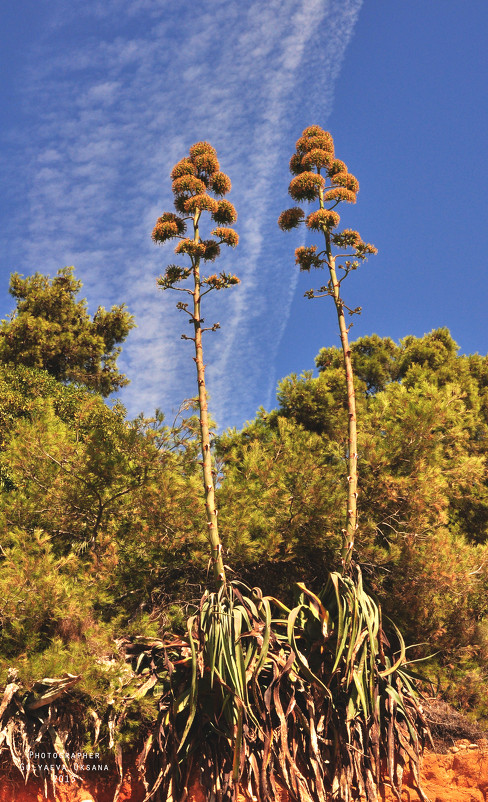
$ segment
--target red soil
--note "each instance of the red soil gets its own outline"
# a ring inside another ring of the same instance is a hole
[[[461,742],[455,747],[457,751],[446,754],[426,753],[423,760],[422,777],[424,791],[432,802],[488,802],[488,743],[482,742],[476,745]],[[117,781],[96,777],[84,779],[81,783],[57,783],[55,796],[49,787],[46,798],[43,788],[38,780],[32,779],[25,785],[16,771],[16,777],[3,774],[0,778],[0,802],[65,802],[112,802]],[[137,776],[137,770],[133,766],[127,769],[117,802],[141,802],[144,798],[144,788]],[[419,802],[419,796],[412,787],[411,779],[406,775],[406,787],[402,794],[402,802]],[[188,802],[205,802],[200,788],[195,784],[188,797]],[[395,799],[390,789],[384,787],[380,795],[383,802],[391,802]],[[278,802],[286,802],[286,794],[282,799]],[[247,799],[243,796],[239,796],[242,802]]]

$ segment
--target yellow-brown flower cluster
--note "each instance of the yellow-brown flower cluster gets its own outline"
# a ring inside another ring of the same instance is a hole
[[[212,190],[216,195],[221,196],[226,195],[231,189],[231,182],[229,177],[225,173],[218,171],[211,175],[210,180],[210,186]]]
[[[213,289],[219,290],[224,289],[230,286],[240,283],[240,280],[237,276],[223,272],[222,271],[219,275],[215,274],[208,277],[201,282],[207,285]]]
[[[319,126],[310,126],[303,131],[301,136],[296,143],[296,151],[303,156],[305,154],[314,149],[319,149],[325,151],[330,154],[332,159],[334,154],[334,143],[331,135]]]
[[[199,142],[191,146],[189,156],[179,161],[174,167],[171,174],[173,181],[173,190],[175,197],[175,207],[180,213],[193,214],[198,210],[218,211],[217,201],[206,193],[209,189],[217,195],[222,196],[231,190],[231,182],[227,175],[221,172],[215,149],[208,142]]]
[[[184,201],[184,208],[186,212],[194,213],[198,210],[206,210],[215,213],[218,209],[218,202],[206,193],[202,193],[189,198]]]
[[[298,226],[302,221],[304,217],[304,211],[299,207],[293,207],[293,208],[283,211],[280,215],[278,219],[278,224],[281,229],[285,231],[290,230]]]
[[[290,172],[294,175],[289,186],[289,194],[297,201],[312,201],[320,197],[320,207],[329,204],[333,208],[320,208],[306,216],[306,224],[309,229],[325,233],[326,249],[323,253],[329,253],[331,243],[342,250],[352,249],[351,258],[363,260],[370,254],[378,253],[376,248],[369,243],[363,242],[358,232],[348,228],[341,232],[335,231],[340,223],[340,217],[334,209],[340,201],[355,203],[359,185],[358,180],[349,172],[345,163],[334,157],[334,144],[331,135],[319,126],[311,126],[304,130],[296,143],[296,151],[290,159]],[[328,261],[319,255],[315,246],[308,247],[302,246],[295,250],[295,259],[301,270],[307,271],[313,268],[323,267]],[[298,206],[281,213],[278,220],[279,227],[285,231],[297,227],[304,217],[304,213]],[[359,262],[346,260],[343,267],[347,273],[358,268]],[[314,291],[310,290],[307,297],[314,297]],[[323,287],[319,292],[326,292],[328,287]],[[326,185],[325,177],[330,180],[330,184]],[[342,254],[347,258],[349,254]]]
[[[362,241],[360,234],[356,231],[351,229],[344,229],[342,232],[334,234],[332,238],[333,243],[338,247],[343,248],[356,248]]]
[[[219,200],[217,210],[212,213],[212,218],[216,223],[224,225],[235,222],[237,218],[237,213],[233,204],[226,200]]]
[[[307,227],[313,230],[319,231],[325,229],[329,231],[337,226],[340,221],[340,216],[335,211],[324,209],[320,209],[308,215],[306,222]]]
[[[204,154],[208,154],[213,155],[216,159],[217,153],[214,147],[209,143],[205,141],[201,141],[192,145],[189,150],[190,158],[193,162],[196,156]]]
[[[361,242],[356,246],[355,250],[355,254],[357,258],[361,259],[365,259],[369,255],[374,255],[378,253],[378,249],[374,246],[372,244],[368,243]]]
[[[205,183],[194,175],[186,174],[174,180],[172,185],[172,189],[175,194],[180,195],[185,193],[190,194],[195,194],[204,193],[206,189]]]
[[[318,171],[322,168],[329,168],[333,161],[334,157],[334,146],[332,136],[319,126],[310,126],[303,131],[302,136],[296,141],[296,151],[291,158],[289,166],[291,173],[296,176],[308,171],[314,166]]]
[[[217,158],[214,153],[204,152],[193,157],[193,162],[198,171],[210,175],[218,171],[220,166]]]
[[[362,240],[360,235],[357,231],[350,229],[346,229],[339,233],[333,234],[332,241],[337,247],[344,249],[351,248],[354,252],[354,256],[362,261],[369,255],[373,255],[377,253],[377,249],[370,243],[366,243]]]
[[[152,233],[152,238],[154,242],[162,243],[177,236],[185,234],[186,226],[184,221],[175,214],[170,212],[166,212],[160,217],[158,219]]]
[[[175,253],[180,254],[187,254],[196,259],[204,257],[205,253],[205,244],[202,242],[197,243],[191,239],[187,238],[179,242],[175,249]]]
[[[324,194],[324,202],[337,201],[345,201],[351,203],[356,203],[356,193],[342,187],[337,187],[337,188],[328,190]]]
[[[216,227],[211,232],[213,236],[218,237],[220,241],[232,247],[236,247],[239,241],[239,237],[237,233],[234,229],[222,227]]]
[[[339,173],[347,173],[348,171],[346,164],[342,161],[338,159],[334,159],[328,171],[331,177]]]
[[[336,186],[340,186],[347,189],[352,192],[357,193],[359,190],[359,183],[356,178],[352,174],[345,172],[341,172],[331,176],[331,182]]]
[[[237,213],[232,203],[221,198],[231,190],[231,183],[229,177],[221,171],[215,150],[208,142],[198,142],[189,149],[189,156],[182,159],[174,166],[171,174],[175,208],[181,215],[173,213],[164,213],[157,221],[151,237],[156,242],[163,242],[177,236],[180,240],[174,249],[177,254],[190,257],[191,267],[181,267],[177,265],[169,265],[164,275],[158,279],[158,284],[164,289],[176,288],[175,285],[194,274],[201,260],[212,263],[220,254],[222,243],[236,248],[239,240],[237,232],[225,226],[237,220]],[[223,289],[239,282],[238,278],[229,274],[221,273],[197,281],[208,285],[210,289]],[[200,239],[200,214],[204,211],[208,211],[216,227],[211,231],[214,238]],[[193,215],[193,239],[186,236],[186,221]],[[184,309],[189,305],[180,303],[177,308]],[[219,326],[216,323],[212,330]]]
[[[308,172],[304,172],[292,179],[289,186],[289,193],[293,199],[298,201],[305,200],[311,201],[315,199],[319,196],[319,190],[325,186],[324,178],[316,173]]]
[[[299,153],[294,153],[291,158],[289,163],[289,167],[290,171],[293,175],[298,175],[306,171],[306,168],[302,166],[302,157]]]
[[[323,262],[317,254],[317,250],[316,246],[308,246],[310,247],[300,246],[295,251],[295,263],[299,265],[301,271],[308,271],[312,268],[320,268],[323,266]]]
[[[305,154],[301,160],[301,164],[305,169],[310,170],[311,167],[316,167],[318,170],[322,168],[328,168],[332,162],[332,155],[328,152],[319,148],[314,148]]]
[[[203,259],[206,261],[213,261],[219,256],[221,251],[219,243],[217,241],[209,239],[210,240],[205,240],[201,243],[204,247]]]
[[[196,175],[196,167],[188,157],[185,157],[176,164],[173,168],[171,174],[171,178],[173,181],[185,175]]]

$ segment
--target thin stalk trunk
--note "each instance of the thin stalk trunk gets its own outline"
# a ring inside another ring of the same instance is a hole
[[[357,489],[358,485],[357,462],[357,423],[354,381],[350,347],[347,328],[344,313],[344,305],[340,297],[340,286],[335,267],[335,258],[332,253],[330,234],[325,232],[327,260],[330,274],[332,295],[336,309],[340,332],[345,371],[347,396],[348,416],[348,474],[347,478],[348,486],[346,525],[342,532],[342,538],[341,559],[344,573],[347,569],[351,560],[355,536],[358,527],[357,520]],[[320,203],[322,208],[324,208],[323,198],[321,192]]]
[[[218,532],[217,511],[215,500],[215,489],[213,476],[208,417],[208,408],[205,378],[205,366],[203,360],[202,335],[200,270],[199,258],[196,258],[193,267],[194,284],[193,301],[193,315],[195,351],[195,360],[197,371],[198,393],[198,400],[200,416],[200,434],[206,514],[209,540],[211,549],[211,560],[215,582],[219,588],[226,583],[225,571],[222,556],[222,547]],[[194,219],[194,242],[199,243],[199,232],[198,225],[200,214],[197,210]]]

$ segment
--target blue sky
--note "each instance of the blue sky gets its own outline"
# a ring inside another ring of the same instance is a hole
[[[125,301],[139,323],[126,342],[120,364],[132,382],[120,395],[130,415],[160,407],[169,414],[195,392],[191,344],[178,339],[188,323],[174,308],[177,298],[156,288],[156,278],[172,260],[172,246],[155,247],[149,236],[158,214],[173,207],[169,171],[195,140],[208,139],[217,149],[221,165],[233,181],[231,199],[237,208],[240,245],[220,258],[219,267],[239,274],[242,284],[217,295],[206,314],[207,322],[221,321],[221,330],[206,337],[206,360],[213,413],[220,425],[242,425],[261,404],[271,408],[279,378],[310,368],[320,347],[339,343],[330,299],[306,301],[302,293],[311,286],[311,277],[297,275],[292,252],[305,233],[282,233],[275,224],[281,210],[293,204],[287,196],[289,156],[304,126],[318,123],[333,133],[337,153],[361,182],[358,204],[346,210],[342,219],[380,249],[343,287],[346,303],[364,308],[354,323],[352,337],[374,332],[397,339],[447,325],[464,352],[488,352],[486,317],[487,78],[486,43],[488,8],[483,0],[403,3],[374,0],[228,0],[178,0],[18,0],[2,10],[0,97],[4,114],[0,143],[3,194],[1,198],[0,315],[4,318],[14,305],[7,292],[10,271],[55,273],[63,265],[74,264],[91,310]]]

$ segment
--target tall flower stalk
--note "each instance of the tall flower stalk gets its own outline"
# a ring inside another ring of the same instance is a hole
[[[352,315],[360,312],[360,308],[352,309],[346,305],[341,295],[341,282],[369,255],[377,252],[375,247],[363,241],[357,231],[345,228],[342,232],[336,231],[341,218],[335,210],[340,203],[355,203],[359,185],[357,180],[348,170],[344,162],[335,158],[332,135],[318,126],[312,126],[305,129],[296,144],[296,150],[290,161],[290,170],[294,176],[290,183],[289,193],[295,201],[318,202],[319,208],[306,216],[301,207],[294,207],[283,212],[278,222],[283,231],[298,227],[305,219],[308,229],[322,234],[325,246],[319,251],[315,245],[297,248],[295,253],[296,261],[302,271],[309,271],[313,268],[327,268],[329,273],[329,282],[325,285],[308,291],[305,297],[312,298],[331,296],[335,305],[339,327],[344,362],[348,412],[347,479],[347,505],[344,528],[342,534],[341,559],[344,573],[348,571],[351,561],[357,527],[358,468],[356,407],[353,370],[348,335],[350,327],[346,324],[345,311]]]
[[[194,336],[181,335],[183,339],[194,342],[198,390],[198,399],[205,507],[214,579],[218,587],[225,585],[226,579],[221,540],[219,536],[214,477],[210,445],[210,433],[202,338],[204,332],[219,329],[218,322],[206,328],[202,316],[202,298],[212,291],[224,289],[240,282],[236,276],[223,272],[206,276],[202,272],[203,264],[214,261],[219,256],[222,243],[234,248],[238,243],[238,233],[225,225],[235,222],[237,215],[234,207],[229,201],[221,199],[232,189],[230,179],[225,173],[221,172],[215,149],[207,142],[199,142],[190,147],[189,156],[182,159],[173,167],[172,174],[175,212],[165,212],[157,221],[152,234],[153,240],[158,244],[173,239],[179,239],[174,252],[179,256],[186,256],[191,264],[183,267],[173,264],[168,265],[164,274],[157,282],[164,289],[170,289],[189,295],[191,300],[187,302],[180,301],[176,307],[188,315],[193,326]],[[203,239],[200,230],[202,215],[208,212],[215,225],[211,231],[212,239]],[[192,283],[190,287],[181,285],[188,280]]]

